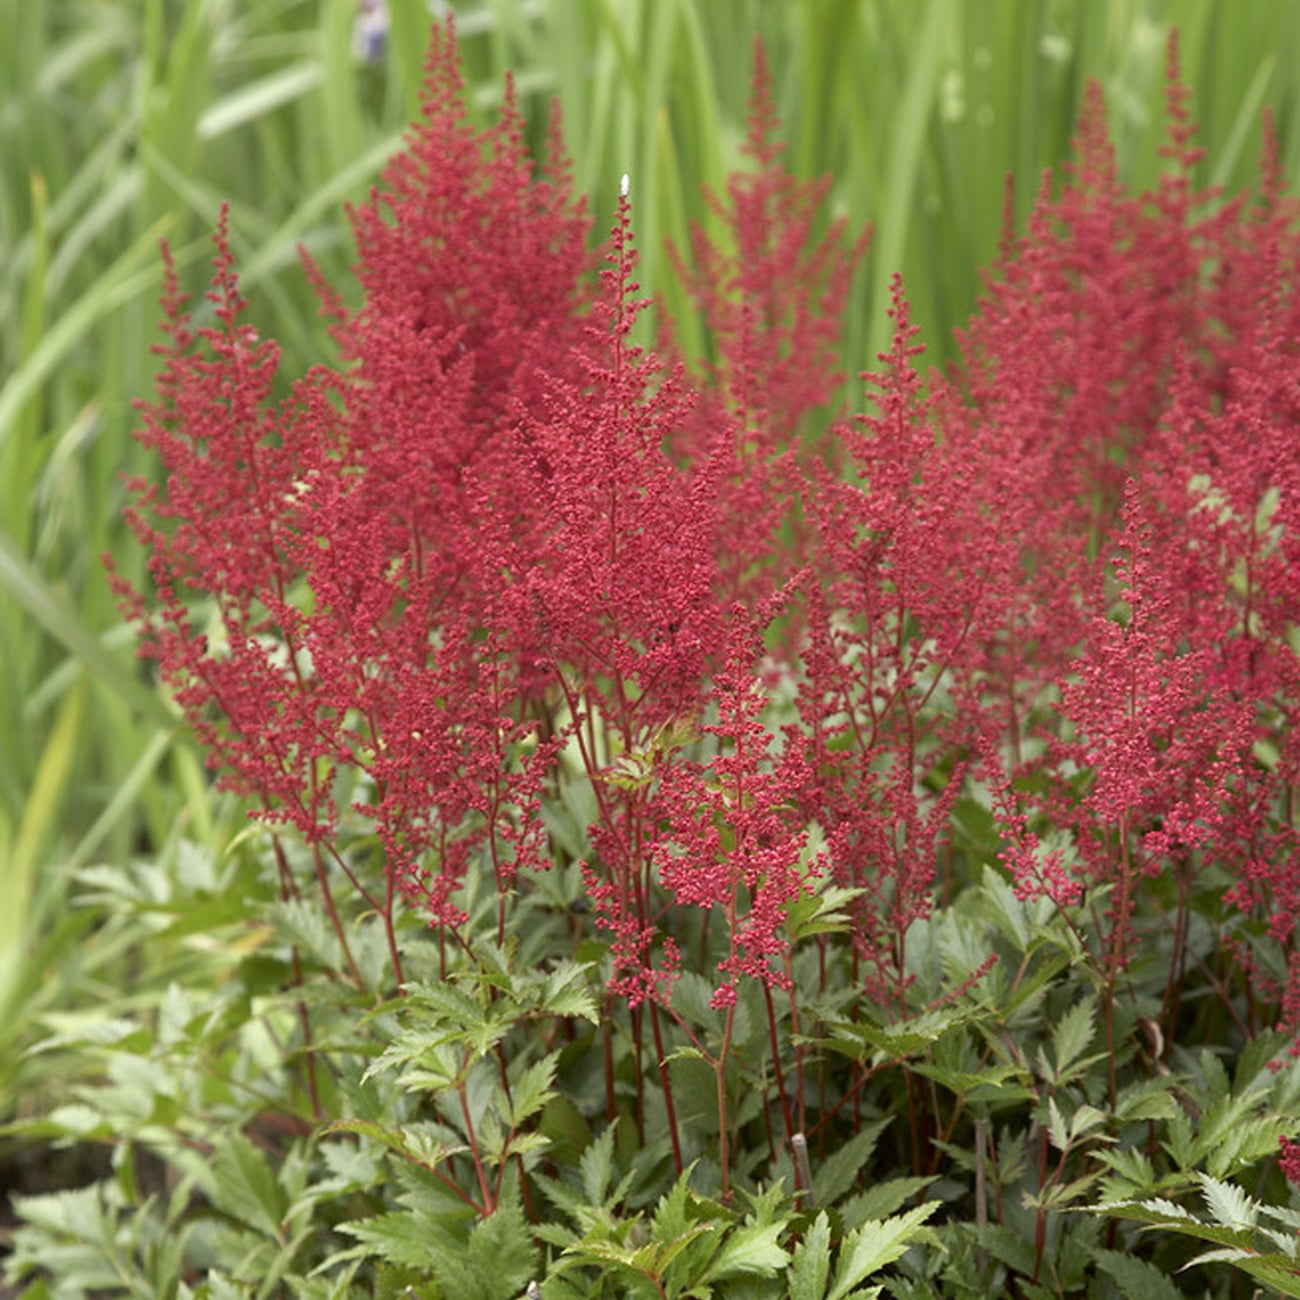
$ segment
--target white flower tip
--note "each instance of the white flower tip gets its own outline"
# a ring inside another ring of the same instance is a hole
[[[620,196],[624,198],[628,196],[630,184],[630,179],[628,174],[624,173],[621,178],[620,185]]]

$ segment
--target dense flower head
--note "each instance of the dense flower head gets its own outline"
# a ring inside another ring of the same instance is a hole
[[[734,1004],[736,980],[746,975],[771,986],[788,987],[788,975],[780,960],[789,948],[782,930],[791,903],[808,892],[812,878],[820,875],[824,864],[807,856],[807,828],[795,815],[797,791],[809,781],[798,753],[774,754],[774,738],[761,719],[767,701],[754,671],[761,646],[757,618],[737,603],[730,612],[726,659],[713,676],[719,717],[701,729],[717,743],[712,757],[697,763],[675,762],[662,773],[660,787],[665,826],[649,850],[664,889],[679,903],[724,912],[732,939],[730,951],[718,966],[722,979],[714,993],[715,1007]]]
[[[1295,1186],[1300,1188],[1300,1144],[1284,1136],[1279,1136],[1279,1166],[1287,1180]]]
[[[814,460],[837,457],[834,441],[815,436],[810,418],[839,407],[845,367],[839,349],[843,317],[855,271],[865,255],[872,233],[866,228],[849,243],[844,218],[827,222],[824,213],[831,178],[805,182],[782,167],[770,73],[762,43],[756,39],[748,131],[740,151],[745,165],[730,176],[723,196],[706,191],[705,199],[721,230],[713,239],[699,222],[692,223],[689,257],[673,247],[672,260],[707,331],[713,356],[702,368],[697,419],[684,427],[674,443],[681,454],[711,468],[718,485],[717,563],[722,587],[754,608],[794,573],[807,538],[796,505],[803,471]]]

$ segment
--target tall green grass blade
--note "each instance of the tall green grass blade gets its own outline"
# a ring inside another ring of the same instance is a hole
[[[0,389],[0,449],[10,437],[18,435],[17,419],[23,403],[47,383],[73,347],[80,342],[92,327],[118,306],[158,283],[157,252],[159,241],[169,222],[160,220],[137,237],[41,338],[31,353]]]
[[[904,251],[913,221],[913,209],[924,138],[933,107],[947,22],[950,18],[950,0],[929,0],[921,29],[912,48],[884,178],[885,194],[871,254],[873,286],[871,301],[874,309],[867,353],[870,364],[887,347],[891,333],[891,323],[884,318],[883,307],[888,301],[890,279],[902,268]]]
[[[318,61],[306,61],[278,70],[225,96],[202,111],[197,124],[197,135],[202,140],[207,141],[255,122],[285,105],[295,102],[321,85],[324,79],[324,70]]]
[[[161,700],[137,680],[101,643],[89,630],[73,608],[61,598],[34,568],[8,534],[0,529],[0,591],[6,592],[41,627],[80,661],[91,674],[99,678],[143,716],[160,726],[170,726],[174,722]]]
[[[5,905],[0,908],[0,1021],[8,1021],[13,1014],[12,1001],[23,971],[25,947],[31,938],[28,926],[36,886],[36,876],[57,829],[81,735],[86,690],[80,682],[66,697],[57,722],[43,749],[12,846],[0,868],[0,882],[4,887]]]
[[[178,729],[174,726],[169,730],[160,729],[155,731],[124,778],[114,791],[94,822],[67,855],[65,864],[74,869],[88,864],[115,828],[130,818],[135,807],[144,796],[147,785],[156,778],[161,763],[176,739]]]

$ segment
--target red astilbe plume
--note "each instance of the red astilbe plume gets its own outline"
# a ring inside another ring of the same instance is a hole
[[[977,709],[966,685],[965,656],[997,625],[1012,557],[991,520],[966,510],[972,487],[967,468],[936,442],[935,423],[947,397],[923,398],[914,359],[920,353],[899,276],[892,285],[894,340],[880,373],[863,376],[878,386],[877,411],[839,434],[857,484],[822,468],[811,476],[804,505],[816,529],[806,608],[805,678],[797,696],[802,726],[789,737],[805,754],[811,780],[801,793],[801,808],[825,830],[837,883],[865,891],[857,902],[858,947],[876,994],[903,1008],[906,929],[930,910],[939,845],[962,777],[952,766],[981,731]]]
[[[1092,619],[1079,661],[1061,685],[1059,711],[1062,733],[1051,739],[1043,762],[1049,785],[1037,803],[1052,823],[1069,834],[1077,858],[1076,879],[1108,888],[1105,917],[1096,919],[1112,1103],[1117,1095],[1115,1008],[1120,983],[1134,957],[1133,920],[1138,897],[1157,876],[1174,885],[1178,904],[1170,923],[1173,941],[1161,1018],[1170,1034],[1181,997],[1193,880],[1206,862],[1220,869],[1231,856],[1250,745],[1250,709],[1223,687],[1214,666],[1219,648],[1210,639],[1188,636],[1179,589],[1186,538],[1168,519],[1151,523],[1135,480],[1126,485],[1121,534],[1113,561],[1117,588],[1114,614]],[[1045,891],[1064,901],[1065,889],[1049,885]],[[1011,853],[1012,870],[1028,865]]]
[[[413,574],[432,573],[456,599],[489,599],[495,576],[477,563],[478,511],[488,508],[499,525],[502,502],[513,508],[512,531],[523,535],[536,525],[527,474],[515,441],[520,414],[541,400],[544,376],[576,377],[575,359],[583,344],[582,299],[592,264],[586,245],[589,226],[582,201],[574,198],[556,112],[552,119],[546,165],[539,173],[522,142],[523,127],[509,81],[500,119],[481,133],[466,122],[453,28],[433,29],[420,119],[383,175],[383,188],[351,213],[365,304],[335,329],[355,385],[368,391],[365,414],[349,432],[356,456],[366,467],[362,491],[371,508],[391,521],[391,554],[411,554]]]
[[[798,461],[834,452],[833,446],[805,443],[809,415],[839,403],[844,376],[841,350],[844,312],[854,272],[867,251],[869,229],[848,245],[844,219],[832,220],[819,233],[831,178],[803,182],[783,168],[770,74],[762,43],[756,39],[747,137],[740,151],[748,166],[729,177],[725,197],[706,191],[705,200],[721,227],[721,238],[713,240],[700,223],[692,223],[689,264],[679,250],[670,248],[673,263],[700,317],[708,324],[714,359],[704,366],[700,388],[707,394],[680,450],[700,463],[722,452],[718,549],[723,590],[752,602],[778,589],[796,566],[801,544],[789,506],[797,497]],[[718,449],[715,430],[727,427],[727,446]]]
[[[511,634],[534,648],[535,667],[547,682],[556,734],[570,740],[594,789],[599,815],[591,831],[594,853],[587,875],[601,918],[615,932],[613,989],[636,1001],[647,991],[639,981],[653,937],[650,864],[646,845],[655,818],[651,786],[636,775],[666,733],[698,716],[719,638],[712,551],[714,508],[708,476],[691,475],[672,460],[665,449],[690,417],[694,398],[680,374],[630,341],[635,322],[648,301],[639,299],[627,193],[621,194],[598,297],[590,316],[578,383],[551,376],[535,409],[521,416],[517,451],[531,462],[533,495],[545,524],[530,544],[502,522],[492,533],[508,540],[497,563]]]
[[[974,481],[986,506],[1020,542],[1025,573],[1006,630],[989,646],[986,664],[991,688],[1004,694],[1014,748],[1031,710],[1075,652],[1092,614],[1078,594],[1095,589],[1098,560],[1119,513],[1124,479],[1158,454],[1159,428],[1179,355],[1199,356],[1214,347],[1216,332],[1201,279],[1232,218],[1230,207],[1204,218],[1196,215],[1215,195],[1190,186],[1190,170],[1199,156],[1190,143],[1193,130],[1171,45],[1169,147],[1173,169],[1154,192],[1132,197],[1119,184],[1099,86],[1089,88],[1063,189],[1053,197],[1047,177],[1023,238],[1008,237],[977,314],[962,337],[963,365],[958,381],[970,400],[948,431],[948,440],[980,466]]]
[[[977,464],[976,499],[1022,545],[1023,571],[1003,628],[979,651],[989,704],[1001,696],[1011,763],[989,765],[1008,844],[1004,857],[1026,892],[1044,891],[1064,903],[1086,881],[1114,884],[1104,946],[1113,977],[1131,957],[1128,920],[1134,892],[1153,874],[1172,875],[1178,900],[1166,1014],[1177,1008],[1192,879],[1210,868],[1237,882],[1226,894],[1250,925],[1267,923],[1293,973],[1280,984],[1254,971],[1255,992],[1282,1001],[1285,1024],[1299,1024],[1292,933],[1297,897],[1288,881],[1295,845],[1293,816],[1296,598],[1297,402],[1296,204],[1287,200],[1267,125],[1259,204],[1193,189],[1191,175],[1200,155],[1171,43],[1166,174],[1154,191],[1132,198],[1118,185],[1096,90],[1081,121],[1078,162],[1059,197],[1042,196],[1024,239],[1006,242],[1002,265],[966,337],[968,408],[954,408],[948,445]],[[1067,877],[1059,848],[1043,854],[1011,791],[1045,781],[1050,792],[1034,812],[1072,834],[1078,867]],[[1117,619],[1105,567],[1116,553],[1120,583],[1136,600],[1134,616]],[[1127,511],[1121,507],[1123,478],[1134,480]],[[1255,960],[1244,942],[1236,956]]]
[[[1300,908],[1300,860],[1293,792],[1300,781],[1300,744],[1295,723],[1300,709],[1300,661],[1296,653],[1296,630],[1300,625],[1300,387],[1297,377],[1296,295],[1292,273],[1298,234],[1284,231],[1254,259],[1260,276],[1251,291],[1256,305],[1247,340],[1238,342],[1238,361],[1213,389],[1196,388],[1184,373],[1169,420],[1165,473],[1155,486],[1181,533],[1180,611],[1192,643],[1207,648],[1213,683],[1246,713],[1254,761],[1246,768],[1240,793],[1226,813],[1230,836],[1217,855],[1236,880],[1227,896],[1249,923],[1263,923],[1281,949],[1285,978],[1267,974],[1244,943],[1237,954],[1251,966],[1256,991],[1282,1005],[1282,1025],[1300,1036],[1300,938],[1294,922]]]
[[[395,967],[394,901],[404,890],[438,923],[460,921],[450,897],[471,863],[488,861],[503,895],[520,865],[539,862],[541,778],[554,743],[537,744],[528,721],[531,651],[501,610],[501,548],[482,545],[483,521],[506,522],[517,539],[534,534],[540,497],[521,491],[535,468],[518,454],[519,406],[542,393],[542,377],[575,374],[583,332],[575,304],[587,264],[583,222],[553,130],[550,180],[534,180],[511,99],[498,127],[479,134],[465,126],[451,33],[435,37],[429,61],[425,121],[386,174],[388,191],[354,213],[366,302],[352,314],[322,285],[323,305],[350,365],[344,374],[314,369],[278,407],[268,403],[278,354],[246,325],[222,219],[212,291],[216,325],[195,331],[170,268],[165,300],[168,340],[157,402],[143,406],[143,441],[159,453],[168,477],[164,488],[137,482],[132,524],[149,551],[153,596],[117,587],[225,785],[253,798],[268,821],[291,824],[314,848],[318,879],[328,895],[327,865],[348,876],[387,923]],[[344,770],[386,853],[382,889],[353,870],[338,840],[335,772]],[[211,601],[210,634],[193,621],[190,608]]]
[[[1049,811],[1057,825],[1072,829],[1084,880],[1113,883],[1106,960],[1112,977],[1128,965],[1130,916],[1141,881],[1187,865],[1196,854],[1218,856],[1231,832],[1224,817],[1240,783],[1244,750],[1248,747],[1247,714],[1215,680],[1212,643],[1187,637],[1169,578],[1179,576],[1175,555],[1155,546],[1136,482],[1129,481],[1123,514],[1124,529],[1114,562],[1119,606],[1116,617],[1094,617],[1077,669],[1062,685],[1060,712],[1071,728],[1072,738],[1053,741],[1049,762],[1056,773],[1079,771],[1088,774],[1079,802],[1049,798]]]
[[[726,662],[713,677],[719,720],[700,729],[717,740],[717,753],[698,763],[677,762],[663,770],[658,793],[665,824],[651,851],[663,887],[676,903],[719,912],[726,923],[729,953],[717,966],[721,979],[712,996],[715,1009],[735,1005],[737,980],[746,977],[789,990],[789,939],[782,931],[791,903],[807,893],[825,865],[821,858],[807,859],[807,826],[798,814],[798,794],[810,782],[797,749],[774,755],[773,738],[761,718],[768,701],[754,670],[762,651],[760,621],[738,604],[731,613]],[[772,615],[770,609],[757,616],[764,621]]]
[[[156,404],[142,406],[140,441],[158,453],[166,478],[162,488],[141,478],[128,481],[137,498],[127,520],[148,551],[153,601],[114,578],[125,611],[143,624],[143,653],[157,661],[225,787],[260,801],[267,819],[291,824],[311,843],[331,835],[338,815],[329,795],[331,766],[345,756],[341,731],[347,707],[324,693],[311,661],[298,564],[313,487],[330,471],[333,379],[319,372],[302,381],[279,408],[268,406],[280,352],[242,319],[247,306],[238,290],[223,212],[216,236],[217,252],[209,297],[215,324],[193,328],[168,250],[164,250],[166,335]],[[189,604],[198,593],[209,597],[213,608],[203,626],[196,626]]]

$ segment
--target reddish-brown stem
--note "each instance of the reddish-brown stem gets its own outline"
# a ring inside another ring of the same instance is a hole
[[[721,1046],[714,1063],[716,1084],[717,1111],[719,1123],[719,1162],[721,1174],[721,1199],[724,1205],[730,1205],[732,1194],[730,1175],[729,1112],[727,1100],[726,1075],[736,1011],[734,1002],[727,1009]]]
[[[657,1063],[662,1087],[667,1120],[676,1174],[680,1177],[685,1167],[681,1150],[673,1090],[663,1040],[657,1005],[651,1001],[650,1008],[650,1018]]]
[[[470,1108],[468,1104],[467,1090],[463,1077],[456,1085],[463,1120],[482,1200],[482,1213],[485,1217],[493,1213],[496,1204],[479,1148]],[[463,1069],[468,1067],[468,1054],[463,1063]]]
[[[319,844],[313,844],[312,849],[312,860],[317,880],[331,925],[339,941],[344,959],[353,982],[360,990],[365,988],[364,980],[354,958],[329,885],[327,868]]]
[[[773,1067],[784,1126],[784,1137],[787,1144],[796,1130],[795,1123],[786,1089],[785,1080],[780,1058],[780,1047],[774,1005],[770,987],[764,980],[762,985],[768,1020],[769,1038],[772,1055]]]
[[[602,1016],[601,1023],[605,1088],[606,1122],[612,1125],[617,1117],[614,1077],[612,998],[606,997],[606,1013]]]
[[[635,1063],[634,1075],[635,1081],[635,1117],[639,1144],[644,1145],[646,1136],[645,1117],[645,1091],[643,1061],[644,1057],[644,1035],[642,1007],[638,1006],[630,1010],[630,1021],[632,1032]]]

